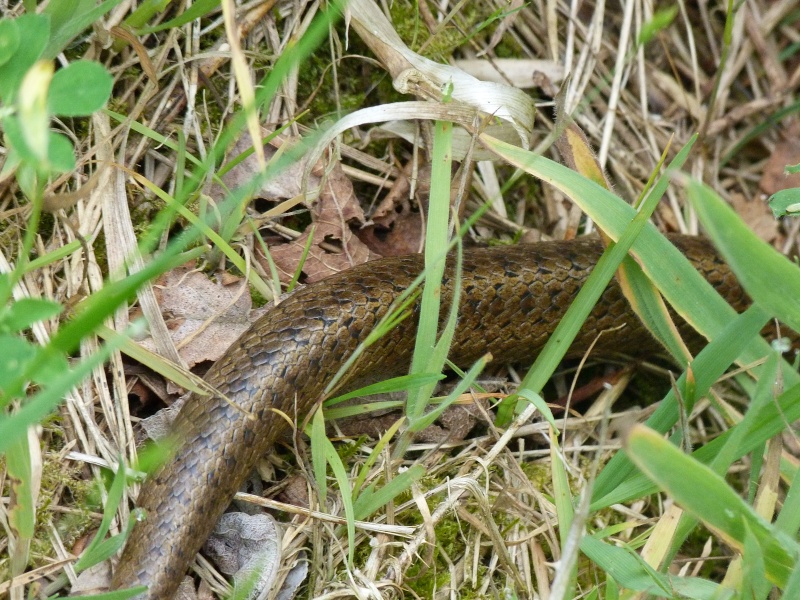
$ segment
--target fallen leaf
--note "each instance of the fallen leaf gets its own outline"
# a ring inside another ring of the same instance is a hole
[[[257,317],[251,310],[252,303],[246,282],[242,280],[226,285],[215,282],[189,264],[174,269],[160,277],[156,283],[156,294],[173,340],[186,364],[190,367],[202,362],[218,360],[232,343],[244,332]],[[151,338],[146,338],[141,344],[153,351],[155,346]]]
[[[398,256],[421,252],[425,231],[422,214],[427,212],[430,189],[430,166],[424,165],[418,169],[413,202],[411,198],[411,180],[413,162],[409,162],[395,181],[393,186],[375,209],[368,225],[357,232],[358,237],[373,251],[381,256]]]
[[[320,196],[311,208],[314,225],[312,235],[310,227],[301,237],[288,243],[270,247],[270,253],[283,282],[290,281],[305,250],[310,234],[312,237],[309,252],[303,265],[301,281],[311,283],[348,268],[378,257],[352,233],[351,227],[363,226],[365,218],[350,181],[337,163],[324,180]],[[259,252],[257,256],[265,270],[270,271],[265,256]]]
[[[800,187],[800,174],[789,175],[785,173],[785,167],[800,163],[800,140],[797,136],[800,132],[798,127],[793,127],[794,132],[778,142],[764,167],[759,186],[763,193],[770,196],[781,190],[794,187]]]
[[[779,221],[774,217],[768,204],[764,201],[760,199],[748,199],[742,194],[736,193],[731,195],[731,203],[734,209],[755,233],[763,240],[772,243],[779,238],[780,234],[779,225]]]
[[[296,197],[302,193],[302,177],[307,164],[303,159],[293,162],[263,184],[255,196],[269,201],[276,202]],[[260,172],[259,164],[253,152],[232,168],[222,177],[222,181],[228,189],[232,190],[245,184]],[[293,144],[295,140],[291,138],[278,137],[263,146],[266,160],[270,161],[275,155],[279,148]],[[252,147],[251,137],[248,133],[244,133],[231,148],[227,156],[230,161]],[[316,169],[310,174],[306,189],[315,189],[319,185],[320,179],[318,172],[322,169]],[[210,196],[214,198],[223,198],[226,192],[219,184],[213,183],[209,191]],[[271,133],[264,131],[265,138]]]
[[[204,551],[214,562],[222,573],[233,576],[237,588],[257,576],[256,583],[249,595],[240,597],[252,598],[272,588],[276,579],[281,556],[281,537],[275,519],[264,513],[253,515],[240,512],[231,512],[222,516],[204,546]]]

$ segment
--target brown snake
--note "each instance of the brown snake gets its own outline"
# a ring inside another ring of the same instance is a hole
[[[272,408],[301,420],[312,409],[329,380],[422,269],[422,257],[418,255],[369,262],[297,291],[257,321],[210,370],[205,380],[256,418],[250,419],[218,397],[192,396],[181,411],[175,427],[182,442],[173,457],[144,483],[137,504],[147,511],[147,518],[134,527],[112,581],[115,589],[142,584],[150,586],[146,599],[171,599],[188,566],[260,456],[264,456],[289,426]],[[598,240],[575,240],[466,251],[464,255],[463,280],[459,322],[449,359],[466,367],[489,351],[497,362],[531,362],[571,303],[603,250]],[[610,284],[570,349],[571,356],[582,353],[600,332],[626,323],[625,329],[602,336],[596,350],[641,353],[642,347],[655,345],[629,307],[616,283]],[[366,351],[349,376],[351,380],[368,373],[384,378],[408,371],[416,327],[416,315],[412,315]],[[707,242],[693,238],[671,238],[695,266],[738,311],[743,309],[747,299],[734,277]],[[442,298],[447,307],[452,288],[446,281]]]

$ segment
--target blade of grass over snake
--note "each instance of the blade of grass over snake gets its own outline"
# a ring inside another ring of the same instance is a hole
[[[439,323],[441,290],[445,264],[439,257],[447,250],[451,215],[450,198],[452,170],[452,147],[453,123],[438,121],[435,128],[432,162],[430,204],[425,246],[425,263],[428,274],[421,298],[420,319],[410,374],[441,372],[445,365],[455,331],[458,316],[459,298],[458,293],[453,296],[447,320],[440,334]],[[425,414],[436,383],[432,382],[409,392],[406,410],[408,429],[401,437],[395,449],[395,456],[401,455],[410,442],[413,432],[419,431],[436,418]],[[459,236],[456,242],[455,289],[461,289],[462,249]],[[438,415],[446,409],[448,403],[444,403],[433,412]],[[470,379],[474,380],[477,375],[474,368],[470,371]],[[458,396],[452,396],[450,403]]]
[[[710,339],[719,335],[736,316],[735,312],[689,264],[679,252],[648,223],[632,247],[631,252],[644,271],[680,316]],[[509,162],[555,186],[571,198],[612,238],[618,239],[627,224],[635,215],[635,210],[606,190],[557,163],[497,140],[480,136],[486,144]],[[614,490],[631,471],[630,464],[621,452],[616,455],[599,476],[595,493],[595,501]],[[770,351],[768,343],[759,337],[753,337],[736,360],[741,364],[754,364]],[[800,381],[800,376],[786,363],[782,361],[781,370],[788,386],[793,386]]]
[[[617,244],[612,244],[601,257],[596,266],[580,291],[578,296],[556,328],[549,340],[522,382],[519,388],[531,390],[535,395],[539,393],[565,355],[572,341],[575,337],[602,293],[606,288],[637,238],[644,229],[650,216],[657,205],[658,198],[665,188],[666,184],[659,181],[642,205],[640,212],[632,211],[630,225],[626,227]],[[498,411],[498,424],[502,426],[511,421],[510,410],[515,397],[513,396],[502,403]],[[676,158],[675,167],[679,167],[687,157],[691,146],[687,145]],[[586,179],[570,170],[566,171],[582,180]],[[516,412],[521,411],[521,399],[516,405]],[[630,263],[629,270],[639,271]]]
[[[626,298],[643,323],[659,342],[667,349],[678,364],[684,364],[691,356],[667,310],[663,298],[635,261],[627,257],[619,270],[617,279]],[[671,181],[671,174],[680,170],[688,158],[697,137],[695,134],[680,150],[638,205],[640,213],[652,214]],[[662,161],[665,159],[668,149],[665,149]]]
[[[608,285],[628,251],[634,239],[641,227],[631,226],[630,233],[621,243],[610,245],[600,258],[564,317],[559,323],[523,380],[519,387],[538,394],[565,356],[573,340],[599,298]],[[497,421],[499,426],[504,426],[510,423],[512,416],[511,409],[515,407],[515,413],[521,412],[524,401],[518,393],[506,398],[499,408]]]
[[[410,372],[413,375],[422,373],[441,372],[445,364],[455,330],[458,314],[458,295],[453,296],[447,319],[439,335],[439,317],[441,309],[441,293],[445,264],[442,257],[448,246],[448,236],[450,228],[450,197],[452,166],[452,146],[453,124],[445,121],[437,121],[435,127],[432,162],[430,199],[425,244],[425,270],[427,274],[421,297],[419,322]],[[395,457],[402,456],[410,444],[421,422],[426,420],[424,413],[436,383],[431,383],[408,391],[405,412],[409,427],[401,434],[393,451]],[[462,252],[459,237],[456,242],[455,288],[460,290]]]
[[[448,320],[438,342],[442,279],[446,263],[440,258],[447,248],[450,211],[450,187],[452,158],[451,149],[453,124],[438,120],[435,129],[431,176],[431,187],[428,222],[425,243],[425,268],[427,275],[421,298],[419,324],[410,374],[438,372],[443,368],[455,327],[455,319],[457,315],[457,295],[455,295]],[[432,384],[417,389],[408,396],[407,417],[412,423],[423,414],[427,399],[434,388]],[[456,276],[460,277],[460,264],[456,271]],[[456,289],[461,289],[457,282]]]
[[[633,260],[626,257],[618,269],[617,279],[625,296],[644,324],[669,351],[680,365],[690,358],[690,353],[684,344],[661,296]],[[564,119],[564,98],[560,93],[556,100],[558,116],[557,128],[563,130],[556,143],[563,160],[568,167],[604,188],[610,190],[610,185],[583,131],[570,119]],[[668,154],[669,144],[662,154],[661,161],[652,174],[645,191],[636,206],[640,214],[652,215],[670,180],[670,173],[679,170],[687,159],[697,137],[693,136],[679,152],[661,177],[657,177],[658,170]],[[605,236],[601,228],[600,235]]]
[[[687,188],[688,196],[709,236],[754,302],[764,306],[774,317],[796,331],[800,330],[800,268],[754,234],[733,210],[715,193],[700,182],[690,181]]]
[[[631,253],[678,314],[708,338],[714,338],[737,314],[710,286],[671,243],[658,233],[654,226],[647,223],[631,249]],[[516,166],[554,186],[572,199],[613,239],[618,240],[624,230],[636,214],[635,210],[615,195],[558,163],[506,143],[481,135],[482,141],[500,156]],[[767,341],[754,339],[740,358],[741,364],[753,364],[769,351]],[[787,382],[799,382],[800,375],[784,367]]]

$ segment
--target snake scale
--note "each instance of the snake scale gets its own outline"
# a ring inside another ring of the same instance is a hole
[[[256,463],[288,429],[288,424],[271,409],[275,408],[301,421],[317,402],[323,390],[343,362],[363,340],[423,268],[423,257],[416,255],[368,262],[295,292],[253,324],[209,371],[205,380],[255,418],[250,418],[217,396],[192,396],[180,412],[175,427],[180,442],[171,459],[145,481],[136,503],[147,511],[147,518],[135,525],[115,573],[112,586],[116,589],[142,584],[149,586],[148,599],[171,599],[189,564]],[[576,240],[464,251],[459,323],[449,359],[460,366],[469,366],[486,352],[491,352],[496,362],[531,362],[573,300],[603,250],[599,240]],[[617,283],[609,285],[569,351],[572,356],[582,353],[600,332],[625,324],[625,328],[602,336],[596,352],[608,351],[641,353],[643,347],[654,347],[654,342],[629,307]],[[389,377],[407,373],[416,333],[416,315],[412,315],[363,353],[349,377]],[[708,243],[694,237],[671,238],[695,266],[738,311],[748,302],[735,278]],[[452,295],[452,269],[448,267],[442,297],[446,307]]]

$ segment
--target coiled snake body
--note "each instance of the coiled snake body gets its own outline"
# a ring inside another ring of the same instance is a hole
[[[191,561],[259,457],[264,455],[289,426],[270,409],[275,408],[302,421],[340,366],[386,313],[396,297],[409,286],[423,267],[421,255],[369,262],[300,290],[258,320],[209,371],[206,380],[256,419],[250,419],[218,397],[190,397],[179,416],[176,428],[181,442],[173,457],[144,483],[137,504],[147,511],[147,518],[135,526],[114,576],[114,589],[141,584],[150,586],[146,599],[171,599]],[[468,366],[488,351],[500,362],[530,362],[552,333],[603,250],[597,240],[575,240],[466,251],[464,257],[459,322],[450,357],[456,364]],[[581,354],[600,332],[626,323],[627,327],[601,337],[599,350],[641,353],[641,347],[655,344],[630,309],[617,284],[612,283],[591,313],[569,353]],[[417,320],[413,314],[366,351],[349,377],[400,375],[409,368]],[[677,237],[672,240],[736,310],[743,310],[746,298],[733,275],[706,242],[695,238]],[[447,275],[442,299],[447,307],[453,288]]]

